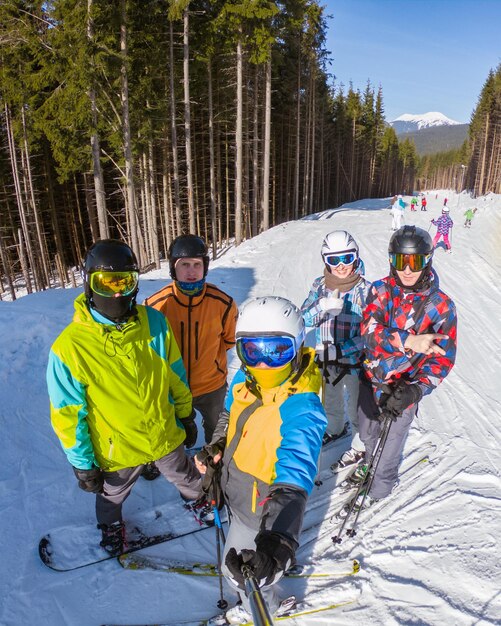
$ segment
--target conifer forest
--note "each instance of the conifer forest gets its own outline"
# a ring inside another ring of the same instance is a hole
[[[210,243],[213,252],[230,241],[238,244],[272,226],[354,200],[436,188],[468,189],[474,194],[501,193],[501,65],[488,75],[471,119],[469,138],[460,150],[419,158],[411,141],[400,141],[385,119],[383,90],[368,82],[363,90],[335,82],[336,65],[325,45],[326,19],[321,3],[314,0],[39,0],[3,0],[0,7],[0,299],[6,291],[13,300],[19,285],[29,293],[55,286],[75,285],[75,274],[86,249],[94,240],[111,237],[128,241],[144,269],[159,267],[172,239],[182,233],[198,233]]]

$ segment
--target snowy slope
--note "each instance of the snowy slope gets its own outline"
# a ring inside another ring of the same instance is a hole
[[[346,580],[313,582],[283,581],[282,592],[307,593],[312,605],[360,594],[358,603],[333,613],[301,619],[300,624],[343,624],[474,625],[501,623],[501,575],[499,542],[500,496],[500,448],[499,331],[501,251],[501,195],[474,200],[441,191],[428,194],[428,212],[405,213],[406,221],[428,228],[430,218],[439,214],[446,194],[455,224],[452,235],[453,255],[437,249],[434,262],[444,288],[456,302],[459,316],[459,348],[456,366],[449,377],[433,395],[424,399],[406,446],[404,463],[410,463],[427,450],[431,459],[412,476],[403,474],[402,483],[390,499],[362,519],[359,535],[335,548],[330,539],[337,527],[328,521],[333,510],[326,495],[312,494],[310,518],[325,522],[306,537],[311,541],[298,551],[301,562],[313,558],[325,569],[340,561],[357,558],[363,563],[360,575]],[[50,426],[45,381],[46,360],[51,343],[70,320],[73,300],[80,290],[67,289],[26,296],[13,303],[0,302],[0,337],[2,346],[0,431],[3,453],[0,469],[0,522],[2,530],[2,557],[0,561],[0,625],[96,626],[108,622],[132,624],[166,621],[175,625],[185,618],[203,618],[217,612],[218,586],[216,578],[197,578],[159,573],[125,571],[114,561],[66,574],[52,572],[40,563],[36,550],[39,538],[53,527],[94,521],[93,497],[80,491]],[[322,270],[319,250],[324,234],[337,228],[347,228],[357,238],[370,280],[387,274],[386,248],[390,235],[389,199],[363,200],[277,227],[224,253],[211,267],[209,278],[233,295],[240,305],[247,297],[270,294],[285,295],[300,306],[313,280]],[[127,520],[145,509],[167,503],[178,517],[180,504],[173,488],[160,479],[150,484],[141,480],[123,509]],[[215,560],[214,533],[210,530],[191,538],[165,544],[157,553],[184,560]],[[168,267],[142,277],[140,298],[146,297],[166,282]],[[472,205],[479,208],[470,230],[462,228],[464,210]]]
[[[458,125],[462,123],[451,119],[439,112],[429,112],[424,114],[404,114],[389,123],[395,130],[398,133],[410,132],[433,127]]]

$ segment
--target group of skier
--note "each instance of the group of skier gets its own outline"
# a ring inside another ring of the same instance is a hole
[[[47,376],[52,424],[82,489],[96,494],[96,517],[102,533],[101,546],[111,554],[120,554],[126,545],[122,506],[142,472],[152,479],[158,471],[178,488],[186,507],[204,523],[213,524],[215,510],[206,497],[207,476],[216,469],[231,521],[222,558],[222,571],[242,600],[213,624],[239,624],[250,620],[250,603],[244,592],[244,564],[249,566],[271,611],[279,614],[291,608],[291,601],[280,602],[274,586],[295,559],[308,497],[313,489],[322,447],[342,436],[351,436],[351,447],[332,465],[335,472],[352,465],[355,480],[364,481],[364,468],[379,438],[382,415],[394,420],[364,507],[388,496],[396,484],[404,444],[421,398],[432,392],[453,367],[456,349],[456,313],[453,301],[441,291],[432,265],[434,245],[427,231],[411,225],[395,230],[388,245],[389,275],[371,284],[364,278],[364,264],[353,235],[341,229],[327,234],[320,249],[324,272],[315,280],[301,310],[284,297],[268,296],[251,299],[239,312],[231,296],[206,281],[210,257],[204,241],[195,235],[183,235],[172,242],[167,257],[173,282],[138,305],[139,266],[133,252],[125,243],[114,240],[97,241],[88,251],[83,262],[84,293],[76,298],[73,320],[56,340],[50,352]],[[227,350],[235,346],[241,365],[227,392]],[[192,460],[184,451],[197,443],[196,409],[202,414],[205,443]],[[316,349],[305,347],[305,326],[315,327]]]
[[[447,204],[447,198],[445,198],[443,204],[441,215],[430,220],[431,224],[437,227],[437,230],[433,240],[433,248],[437,246],[442,237],[447,253],[452,253],[451,238],[450,234],[454,223],[450,215],[450,210]],[[390,209],[392,217],[392,230],[395,231],[401,228],[406,205],[401,195],[393,197]],[[465,227],[471,227],[471,222],[477,210],[478,209],[468,209],[465,213]],[[427,211],[427,198],[423,195],[421,201],[421,211]],[[411,203],[411,210],[415,212],[418,203],[417,198],[413,197]]]

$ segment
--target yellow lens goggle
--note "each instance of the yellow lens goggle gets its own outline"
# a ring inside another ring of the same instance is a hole
[[[139,274],[135,271],[116,272],[112,271],[93,272],[90,277],[90,287],[92,291],[99,295],[106,297],[113,297],[117,295],[128,296],[137,289]]]

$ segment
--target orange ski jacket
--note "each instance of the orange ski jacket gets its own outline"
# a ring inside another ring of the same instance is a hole
[[[153,307],[164,314],[172,329],[181,353],[192,395],[196,397],[220,389],[226,382],[228,369],[226,351],[235,345],[235,330],[238,311],[235,301],[227,294],[211,283],[206,283],[201,293],[194,296],[189,296],[181,292],[174,281],[145,300],[144,304]]]

